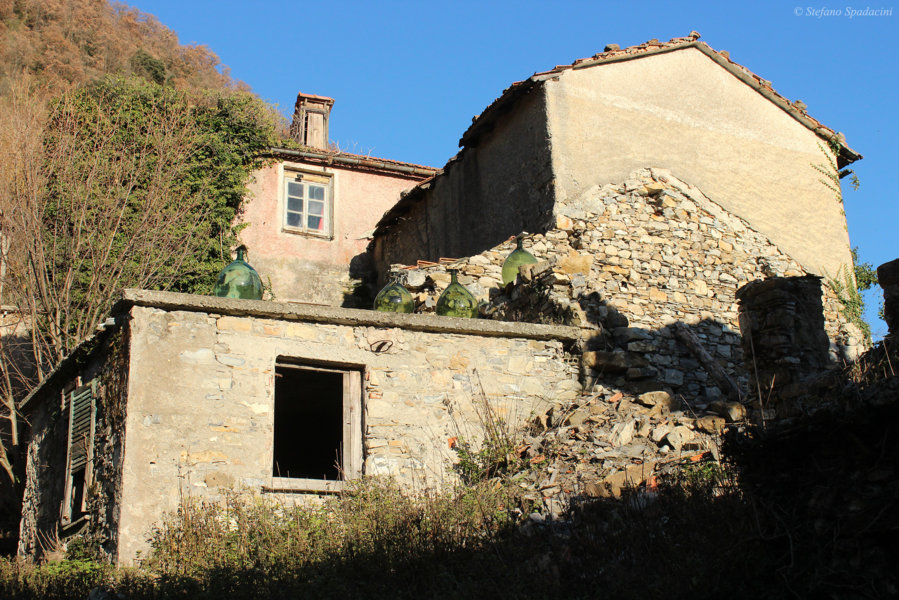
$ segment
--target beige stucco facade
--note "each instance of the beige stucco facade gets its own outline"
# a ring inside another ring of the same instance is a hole
[[[814,275],[832,276],[851,264],[849,237],[840,199],[825,173],[860,157],[843,144],[838,159],[829,143],[838,136],[778,95],[764,81],[705,46],[687,40],[653,45],[643,53],[602,55],[543,73],[511,86],[477,118],[462,138],[463,149],[433,181],[416,189],[382,219],[375,234],[374,258],[381,273],[392,263],[410,263],[439,256],[467,256],[480,252],[521,231],[544,232],[553,224],[550,215],[597,186],[624,183],[632,172],[646,168],[661,168],[702,190],[710,199],[755,228]]]
[[[699,188],[722,207],[749,222],[812,273],[835,275],[842,265],[852,265],[845,217],[835,193],[821,182],[823,175],[813,167],[828,168],[833,155],[826,141],[693,46],[684,49],[562,72],[557,79],[545,82],[550,139],[558,200],[577,197],[592,186],[624,181],[631,172],[640,167],[662,167]]]

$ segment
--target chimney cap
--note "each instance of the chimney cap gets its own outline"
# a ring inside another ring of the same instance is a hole
[[[334,99],[329,97],[312,94],[307,94],[300,92],[298,92],[296,104],[299,105],[303,101],[310,101],[325,104],[329,107],[333,105],[335,101]]]

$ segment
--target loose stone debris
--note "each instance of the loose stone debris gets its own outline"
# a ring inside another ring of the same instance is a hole
[[[532,419],[530,429],[513,453],[524,462],[538,468],[525,469],[513,476],[513,480],[524,490],[524,498],[542,506],[541,510],[546,516],[559,517],[572,503],[594,497],[619,497],[626,488],[655,489],[658,476],[671,473],[685,463],[719,460],[720,436],[727,428],[743,426],[744,420],[733,421],[732,417],[747,414],[739,402],[721,401],[700,414],[693,412],[683,400],[665,389],[630,395],[598,384],[592,390],[571,401],[557,403]]]

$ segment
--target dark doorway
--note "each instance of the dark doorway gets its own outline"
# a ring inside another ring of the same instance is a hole
[[[276,366],[275,391],[273,476],[282,477],[334,480],[342,480],[342,452],[344,389],[343,391],[344,372],[297,365],[280,364]]]

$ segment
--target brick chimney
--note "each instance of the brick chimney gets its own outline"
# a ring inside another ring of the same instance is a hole
[[[297,97],[293,119],[290,129],[291,137],[302,145],[321,150],[327,150],[329,140],[328,131],[329,115],[335,99],[321,96],[299,93]]]

